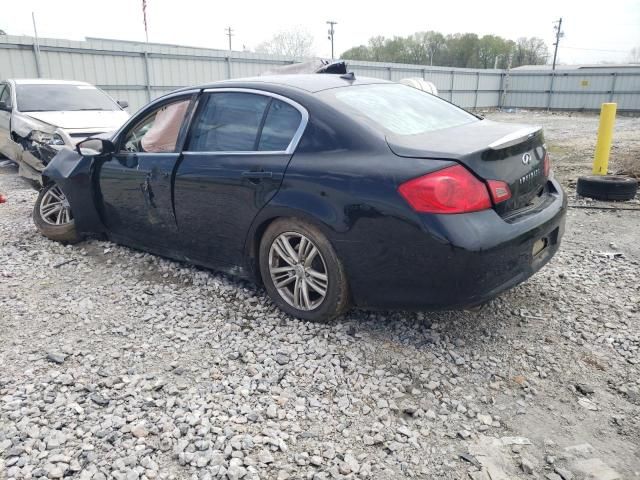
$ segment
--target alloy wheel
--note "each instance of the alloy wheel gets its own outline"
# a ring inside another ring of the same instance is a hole
[[[66,197],[60,188],[56,185],[54,185],[45,192],[40,203],[39,209],[41,218],[48,224],[56,226],[65,225],[71,222],[73,219],[69,203]]]
[[[276,237],[269,250],[269,272],[274,285],[282,298],[290,305],[299,310],[308,311],[317,308],[326,298],[328,287],[328,270],[324,259],[318,247],[305,235],[295,232],[285,232]]]

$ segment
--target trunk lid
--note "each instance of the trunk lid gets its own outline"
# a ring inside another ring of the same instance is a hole
[[[544,194],[547,179],[544,174],[544,157],[546,153],[542,128],[523,125],[499,123],[486,120],[464,124],[460,126],[413,135],[387,135],[387,143],[394,154],[403,157],[441,159],[452,160],[462,164],[483,180],[500,180],[507,183],[511,191],[511,198],[494,206],[496,211],[503,216],[537,204]]]

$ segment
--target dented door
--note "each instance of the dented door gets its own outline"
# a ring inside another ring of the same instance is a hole
[[[171,183],[172,173],[179,157],[179,153],[148,154],[127,153],[115,155],[101,165],[99,173],[99,184],[102,197],[102,211],[103,221],[113,237],[121,239],[124,243],[142,246],[149,245],[160,247],[167,245],[177,231],[175,218],[173,213]]]
[[[143,113],[140,120],[124,132],[116,144],[117,153],[102,161],[97,173],[97,179],[101,196],[100,206],[103,221],[113,239],[119,242],[170,256],[178,257],[176,248],[177,229],[173,206],[172,182],[176,166],[180,157],[178,139],[192,95],[171,99],[148,113]]]

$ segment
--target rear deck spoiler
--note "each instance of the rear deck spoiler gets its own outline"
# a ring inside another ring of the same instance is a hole
[[[538,134],[543,128],[539,126],[529,127],[521,129],[507,135],[495,141],[488,146],[489,149],[494,150],[500,150],[519,144],[532,138]]]

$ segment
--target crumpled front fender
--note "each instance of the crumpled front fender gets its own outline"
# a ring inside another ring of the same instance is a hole
[[[51,133],[55,133],[56,127],[35,119],[24,114],[13,114],[11,124],[11,128],[14,133],[24,138],[28,137],[32,131],[37,130]]]
[[[104,233],[106,229],[102,221],[97,208],[99,195],[95,190],[93,183],[95,157],[81,155],[76,151],[64,146],[59,152],[49,163],[43,171],[43,184],[52,181],[59,185],[69,201],[77,232],[81,235]]]

